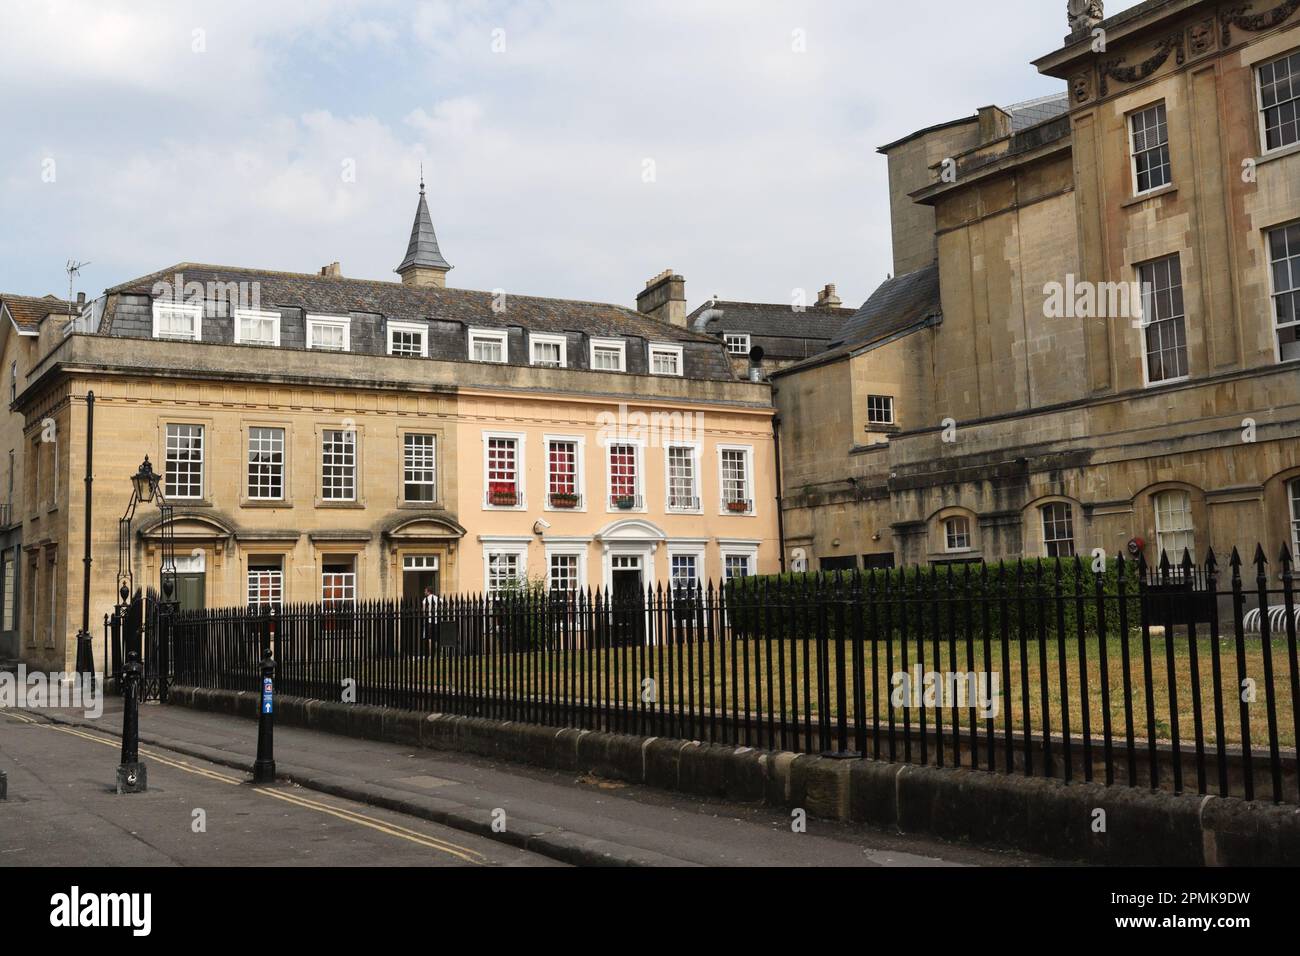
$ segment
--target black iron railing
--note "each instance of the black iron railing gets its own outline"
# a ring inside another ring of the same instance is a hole
[[[294,606],[181,613],[175,621],[173,666],[179,685],[255,690],[262,646],[274,647],[280,692],[310,698],[745,746],[1164,789],[1300,802],[1296,777],[1298,717],[1297,607],[1289,552],[1271,567],[1260,551],[1249,568],[1236,555],[1221,569],[1212,554],[1202,566],[1111,561],[1095,567],[1078,559],[731,580],[722,586],[658,588],[642,593],[516,591],[445,598],[430,613],[417,604],[362,602],[344,607]]]

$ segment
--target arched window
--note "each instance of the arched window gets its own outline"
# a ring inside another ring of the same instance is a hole
[[[945,519],[944,523],[945,537],[945,550],[949,552],[967,551],[971,550],[970,522],[968,517],[959,515]]]
[[[1161,553],[1167,554],[1171,564],[1177,564],[1182,560],[1185,548],[1195,558],[1196,554],[1192,518],[1190,493],[1182,490],[1169,490],[1157,494],[1154,499],[1157,542],[1157,563]]]
[[[1043,527],[1043,539],[1048,557],[1073,557],[1076,553],[1073,524],[1072,507],[1069,502],[1054,502],[1044,505],[1041,510]]]

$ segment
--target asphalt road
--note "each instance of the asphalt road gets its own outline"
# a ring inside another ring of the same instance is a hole
[[[304,865],[309,866],[546,866],[561,864],[489,839],[288,785],[254,787],[237,771],[151,747],[140,748],[148,771],[148,793],[118,796],[113,791],[121,741],[97,731],[57,726],[25,714],[0,711],[0,766],[9,773],[9,800],[0,804],[0,866]]]
[[[275,756],[282,777],[328,780],[339,797],[284,783],[257,789],[247,783],[256,745],[256,720],[154,704],[140,708],[141,754],[149,769],[148,794],[120,796],[111,793],[120,749],[121,700],[109,697],[102,717],[88,721],[81,713],[0,711],[0,768],[10,771],[10,800],[0,804],[0,865],[191,864],[222,865],[546,865],[554,860],[488,836],[481,830],[497,812],[507,815],[512,832],[550,832],[562,839],[595,842],[620,857],[653,857],[663,865],[837,867],[1023,866],[1050,863],[1026,854],[994,851],[850,824],[809,818],[805,832],[793,832],[790,812],[775,808],[710,800],[569,772],[283,726],[275,730]],[[457,814],[462,822],[447,827],[400,805],[402,801]],[[192,832],[194,809],[206,810],[207,833]]]

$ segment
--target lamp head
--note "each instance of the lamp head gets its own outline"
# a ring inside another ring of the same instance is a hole
[[[147,454],[138,471],[131,478],[137,499],[142,502],[148,502],[152,500],[156,491],[159,477],[153,470]]]

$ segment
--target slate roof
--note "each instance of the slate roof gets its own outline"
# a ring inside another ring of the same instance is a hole
[[[836,337],[834,344],[858,346],[880,340],[915,325],[925,319],[941,314],[938,263],[933,263],[911,273],[890,278],[880,285],[867,301],[843,326]]]
[[[727,332],[747,332],[753,335],[772,338],[817,339],[828,341],[832,340],[845,320],[855,312],[852,308],[830,307],[809,307],[801,312],[794,311],[790,304],[737,302],[712,300],[700,306],[688,316],[687,323],[689,328],[717,335]],[[700,321],[703,315],[711,310],[721,310],[722,316],[712,316],[701,326]]]
[[[1069,111],[1069,93],[1062,92],[1011,105],[1003,109],[1011,116],[1013,134],[1055,118]]]
[[[258,283],[261,309],[299,308],[313,314],[336,315],[371,313],[398,320],[459,322],[467,326],[490,328],[522,327],[537,332],[575,331],[597,336],[635,336],[656,341],[717,342],[712,338],[657,320],[629,308],[613,304],[506,294],[504,311],[495,311],[493,292],[408,285],[392,282],[183,262],[108,289],[108,294],[125,293],[152,295],[156,282],[172,282],[178,273],[186,283]]]
[[[430,267],[443,270],[449,270],[453,268],[442,255],[439,248],[425,196],[424,185],[421,181],[419,200],[406,255],[402,262],[395,271],[400,274],[414,267]]]
[[[70,303],[53,295],[38,297],[15,295],[7,293],[0,293],[1,300],[21,332],[38,332],[39,322],[51,313],[68,314],[70,307]],[[76,314],[76,308],[72,306],[72,313]]]

